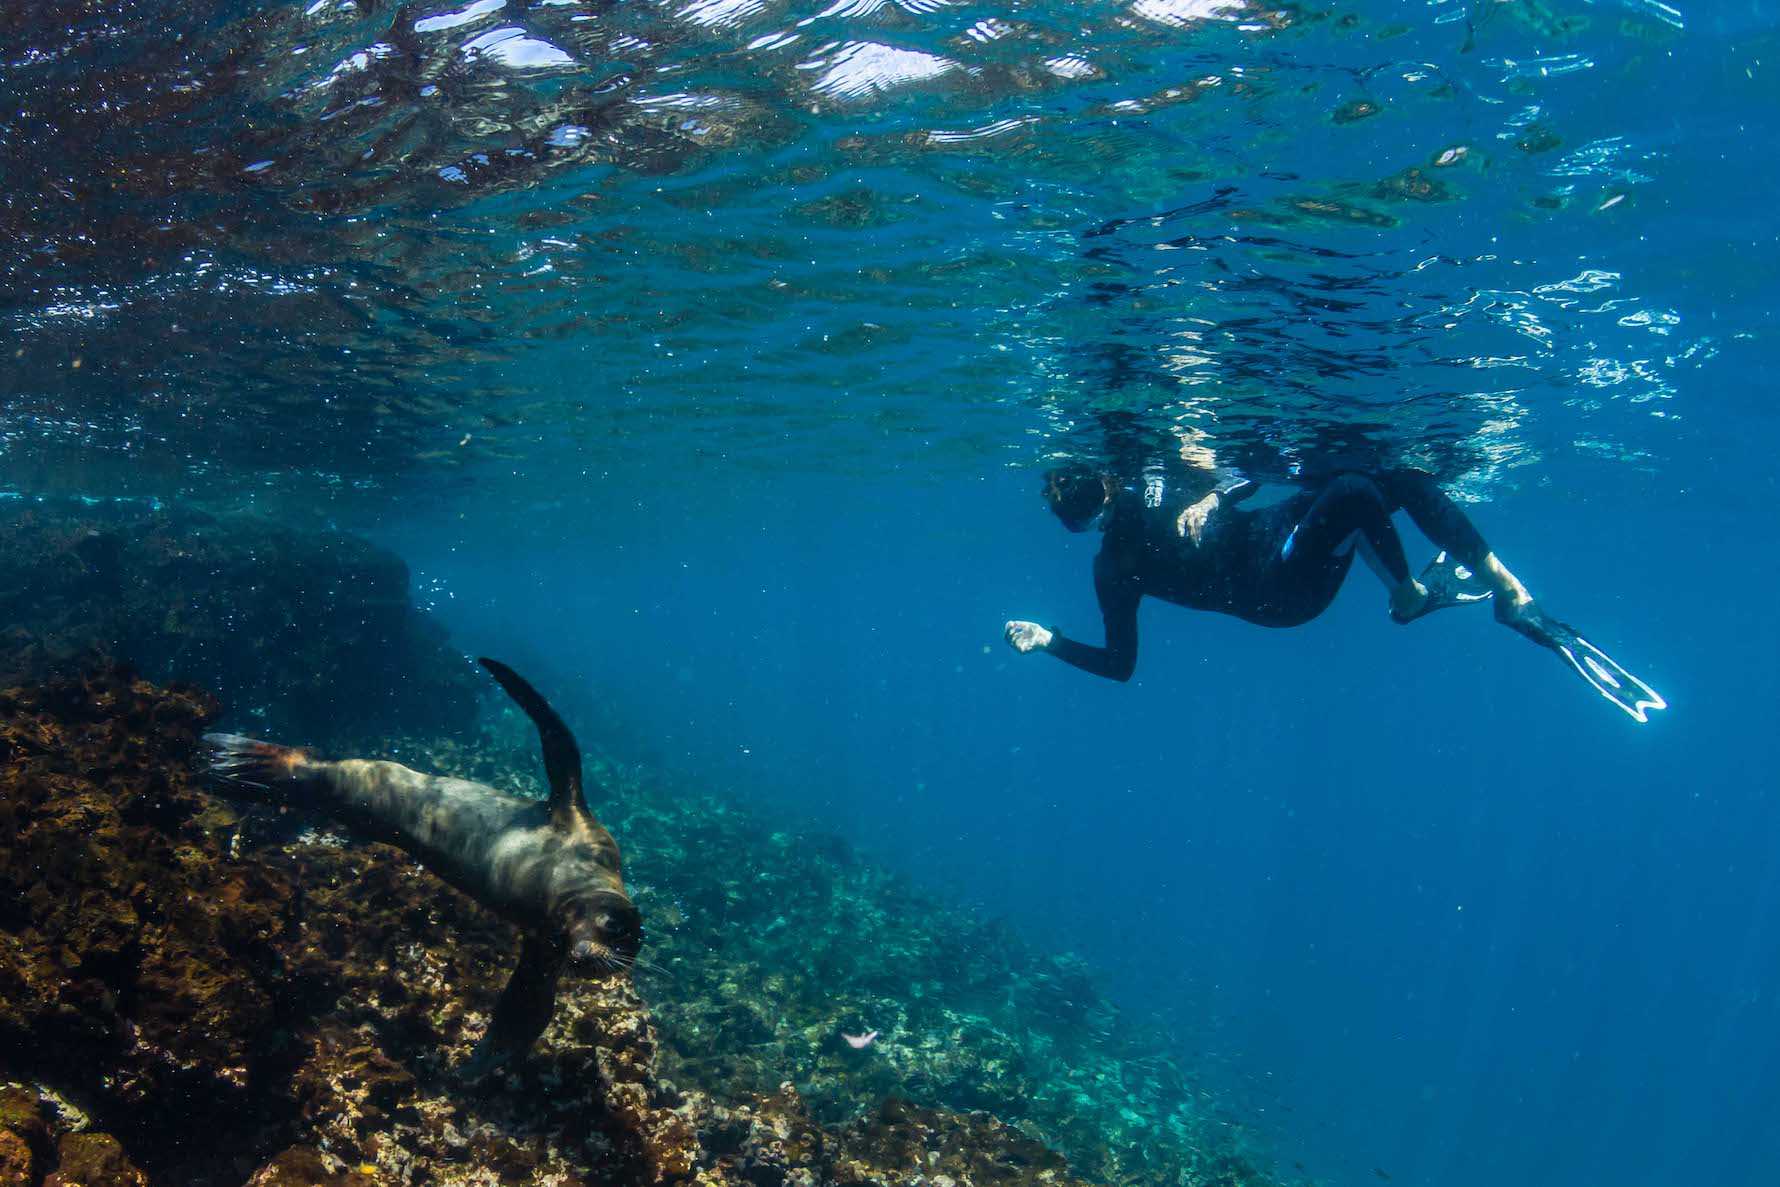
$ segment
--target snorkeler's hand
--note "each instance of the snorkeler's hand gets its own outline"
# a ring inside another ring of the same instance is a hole
[[[1219,506],[1220,496],[1215,490],[1184,509],[1176,521],[1177,535],[1190,538],[1196,547],[1200,544],[1204,526],[1210,515]]]
[[[1019,652],[1026,653],[1047,648],[1051,643],[1053,635],[1050,630],[1036,623],[1024,621],[1014,620],[1007,623],[1004,629],[1006,641]]]

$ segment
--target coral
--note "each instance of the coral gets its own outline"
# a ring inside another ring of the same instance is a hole
[[[450,733],[470,728],[479,688],[467,662],[444,645],[444,632],[411,604],[408,569],[398,557],[355,536],[331,532],[300,532],[251,517],[109,505],[25,502],[0,508],[0,624],[0,687],[82,667],[95,652],[132,663],[153,679],[195,682],[215,691],[236,717],[263,731],[312,743],[347,744],[362,740],[362,724]]]
[[[1096,1180],[1200,1183],[1212,1152],[1244,1165],[1241,1129],[1206,1103],[1209,1092],[1168,1056],[1168,1038],[1126,1021],[1096,987],[1078,958],[1034,952],[1005,926],[958,912],[828,839],[777,829],[725,799],[662,783],[648,772],[594,754],[588,766],[601,817],[625,845],[630,890],[648,924],[650,968],[636,973],[660,1030],[662,1074],[671,1082],[727,1100],[769,1097],[789,1080],[824,1125],[870,1114],[887,1095],[963,1113],[985,1111],[1064,1153],[1078,1174]],[[840,1035],[881,1031],[871,1046],[855,1051]],[[506,767],[526,762],[516,724]],[[485,762],[505,740],[493,736],[484,742]]]
[[[886,1096],[962,1113],[986,1112],[1067,1157],[1078,1174],[1104,1182],[1261,1183],[1241,1126],[1216,1110],[1213,1094],[1170,1056],[1168,1037],[1125,1020],[1096,988],[1087,966],[1076,957],[1035,952],[1004,926],[962,914],[854,855],[837,840],[780,829],[729,799],[661,781],[649,769],[619,762],[588,744],[589,786],[601,816],[625,845],[629,889],[646,917],[648,965],[634,975],[650,1003],[660,1077],[672,1089],[746,1112],[746,1102],[777,1099],[784,1083],[795,1083],[801,1108],[826,1127],[873,1115]],[[474,744],[391,738],[388,751],[412,764],[541,795],[534,734],[522,715],[504,706]],[[839,1036],[876,1029],[883,1034],[867,1049],[853,1050]]]
[[[551,1027],[523,1065],[472,1087],[452,1072],[479,1037],[517,947],[513,930],[394,850],[299,826],[256,845],[241,813],[195,784],[190,763],[216,701],[194,690],[163,689],[107,667],[0,693],[0,823],[16,840],[0,854],[0,1068],[57,1093],[53,1121],[30,1089],[0,1090],[0,1167],[46,1184],[368,1187],[378,1183],[753,1187],[1047,1185],[1094,1179],[1200,1185],[1260,1182],[1165,1065],[1134,1063],[1110,1037],[1120,1025],[1076,961],[1032,955],[1001,929],[951,915],[833,844],[773,831],[731,804],[655,785],[640,771],[595,759],[602,811],[623,839],[651,932],[652,972],[565,983]],[[535,787],[535,743],[513,713],[502,713],[475,746],[392,739],[413,764]],[[838,1039],[869,1024],[883,1036],[861,1051]]]
[[[913,1187],[917,1182],[942,1187],[960,1183],[989,1187],[1018,1184],[1054,1184],[1061,1187],[1079,1182],[1070,1177],[1063,1158],[983,1112],[960,1115],[919,1107],[892,1097],[868,1120],[851,1125],[842,1133],[843,1155],[836,1161],[834,1179],[837,1184],[879,1187]]]

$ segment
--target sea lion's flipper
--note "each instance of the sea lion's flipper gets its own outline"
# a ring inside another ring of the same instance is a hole
[[[576,817],[587,813],[583,797],[581,756],[575,739],[558,714],[529,683],[504,664],[488,658],[482,658],[478,661],[490,672],[508,694],[533,720],[538,730],[551,789],[550,805],[552,820],[560,825],[567,825]]]
[[[203,772],[218,790],[242,798],[272,801],[279,801],[296,781],[307,760],[305,753],[299,750],[234,734],[210,733],[202,736],[207,748]]]
[[[547,1026],[554,1010],[557,983],[566,952],[560,942],[525,936],[520,959],[501,994],[485,1035],[459,1071],[464,1079],[474,1081],[526,1054]]]

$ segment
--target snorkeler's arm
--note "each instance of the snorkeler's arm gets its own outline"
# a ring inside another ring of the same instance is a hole
[[[1249,498],[1260,489],[1260,484],[1244,477],[1232,476],[1219,484],[1213,493],[1218,497],[1219,506],[1233,506]]]
[[[1096,561],[1096,590],[1105,626],[1105,647],[1098,647],[1068,638],[1052,627],[1050,639],[1044,650],[1071,665],[1089,673],[1122,682],[1129,680],[1134,671],[1137,653],[1137,608],[1142,595],[1130,580],[1104,573],[1105,561]]]

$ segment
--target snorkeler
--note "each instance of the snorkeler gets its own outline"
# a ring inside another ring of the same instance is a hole
[[[1094,566],[1095,586],[1105,625],[1105,646],[1092,646],[1030,621],[1009,621],[1004,636],[1018,652],[1045,651],[1084,671],[1124,682],[1134,671],[1137,653],[1137,607],[1145,594],[1185,607],[1226,613],[1265,627],[1290,627],[1309,622],[1329,607],[1358,553],[1387,586],[1392,620],[1405,624],[1444,607],[1492,600],[1497,620],[1561,656],[1599,693],[1640,723],[1649,711],[1667,708],[1664,699],[1568,626],[1543,612],[1452,499],[1425,472],[1403,469],[1374,474],[1343,473],[1288,499],[1248,512],[1236,506],[1259,488],[1247,480],[1228,481],[1196,500],[1190,481],[1185,492],[1171,490],[1160,469],[1148,467],[1140,484],[1129,485],[1079,462],[1051,470],[1045,476],[1044,498],[1071,532],[1100,527],[1105,536]],[[1391,514],[1403,510],[1441,551],[1418,578],[1412,578]]]

